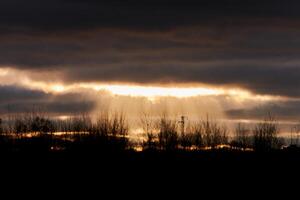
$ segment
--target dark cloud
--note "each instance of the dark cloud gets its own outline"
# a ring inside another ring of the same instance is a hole
[[[30,112],[36,110],[46,111],[49,114],[54,115],[69,114],[82,113],[89,112],[93,110],[95,106],[95,101],[93,101],[86,96],[77,93],[55,94],[51,94],[36,90],[32,90],[19,87],[11,86],[0,86],[0,114],[13,113],[17,114],[19,113]]]
[[[36,73],[33,78],[44,81],[50,81],[54,77],[49,75],[55,72],[55,80],[71,83],[78,82],[130,82],[146,84],[157,83],[205,83],[220,86],[235,86],[248,89],[256,93],[300,97],[299,85],[300,67],[299,53],[300,49],[300,22],[299,1],[261,0],[224,0],[184,1],[170,0],[139,1],[135,0],[125,1],[65,0],[46,0],[42,2],[37,0],[2,0],[0,4],[0,67],[12,67]]]
[[[267,104],[262,105],[252,108],[239,109],[235,109],[227,110],[226,113],[229,118],[236,119],[262,119],[266,118],[269,114],[273,115],[276,119],[281,120],[290,120],[299,121],[300,119],[300,101],[298,100],[296,101],[283,101],[279,102],[277,101]]]
[[[23,101],[25,102],[35,100],[46,100],[46,94],[40,91],[30,90],[25,89],[23,88],[12,86],[0,86],[0,104],[11,103],[13,103],[17,101]]]
[[[91,32],[70,32],[70,36],[63,33],[56,35],[50,34],[33,36],[20,34],[2,37],[0,48],[0,66],[11,66],[31,72],[42,72],[42,75],[38,73],[33,78],[42,81],[61,81],[70,83],[83,82],[129,82],[145,84],[158,83],[200,83],[213,84],[217,86],[235,86],[248,89],[256,93],[300,97],[300,91],[298,87],[300,83],[300,60],[298,59],[300,43],[298,36],[300,29],[290,31],[273,27],[274,31],[267,30],[262,27],[258,28],[261,32],[250,29],[248,34],[244,35],[240,29],[233,30],[225,36],[220,34],[211,34],[212,29],[195,27],[188,29],[179,29],[175,31],[157,32],[153,33],[143,32],[115,31],[111,29],[105,30],[95,30]],[[265,30],[270,34],[268,38]],[[55,72],[55,76],[49,75]]]
[[[278,0],[246,0],[242,1],[238,0],[201,0],[203,1],[189,0],[184,1],[176,0],[141,0],[134,0],[126,1],[114,0],[106,1],[84,0],[45,0],[42,2],[38,0],[29,0],[25,1],[17,0],[3,0],[0,4],[0,14],[1,12],[0,22],[1,26],[15,30],[27,30],[25,29],[48,30],[75,29],[82,28],[109,27],[122,27],[138,29],[154,29],[173,28],[180,25],[209,24],[212,22],[222,22],[222,19],[227,19],[229,23],[231,18],[271,17],[299,17],[299,9],[300,5],[298,1],[292,0],[285,2]]]
[[[185,64],[181,65],[175,64],[163,64],[158,67],[154,67],[150,64],[141,66],[137,65],[131,66],[113,67],[98,69],[100,68],[91,68],[79,69],[68,72],[68,75],[65,80],[70,82],[79,81],[110,81],[133,82],[145,84],[149,84],[154,82],[159,83],[206,83],[219,86],[234,86],[248,89],[255,93],[262,94],[276,95],[296,97],[300,97],[300,91],[298,87],[300,83],[299,77],[300,73],[300,69],[298,66],[290,67],[263,66],[259,65],[255,66],[243,63],[239,64],[227,64],[225,63],[221,65],[222,66],[213,64],[209,66],[193,65]]]

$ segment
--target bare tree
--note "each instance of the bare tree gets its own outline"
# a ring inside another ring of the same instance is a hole
[[[291,128],[291,132],[290,145],[293,146],[298,146],[299,141],[300,127],[300,123],[299,123],[295,125]]]
[[[4,132],[3,123],[2,118],[0,118],[0,134],[1,136]]]
[[[200,149],[205,145],[204,138],[204,128],[201,122],[196,122],[192,127],[192,131],[190,132],[193,132],[194,136],[193,140],[193,144],[198,148],[196,149]]]
[[[228,130],[226,126],[225,125],[221,125],[216,122],[211,121],[208,117],[207,117],[206,121],[203,121],[202,124],[204,130],[204,134],[205,144],[207,147],[215,148],[222,144],[227,144],[228,142]]]
[[[280,144],[278,137],[277,138],[279,131],[278,124],[274,117],[270,114],[264,121],[257,124],[253,132],[254,132],[254,149],[259,152],[264,151],[270,151],[279,148]]]
[[[244,124],[240,123],[239,122],[235,130],[235,132],[234,145],[244,150],[247,148],[249,148],[251,146],[250,141],[250,131]]]
[[[160,147],[165,150],[170,151],[176,150],[178,146],[178,140],[177,125],[176,121],[173,121],[166,118],[166,116],[164,116],[160,119],[159,126],[159,133],[158,138]]]
[[[143,113],[141,118],[140,121],[142,129],[146,136],[146,140],[143,144],[143,148],[146,149],[153,149],[157,148],[156,142],[157,138],[157,134],[155,132],[155,122],[153,118],[148,114],[147,113]]]

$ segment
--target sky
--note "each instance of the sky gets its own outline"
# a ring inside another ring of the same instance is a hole
[[[0,115],[23,113],[37,106],[52,115],[60,117],[84,113],[95,113],[105,110],[122,110],[131,117],[138,116],[145,111],[157,114],[164,112],[176,115],[199,116],[209,113],[217,118],[232,120],[258,120],[263,118],[268,112],[272,112],[279,120],[292,121],[300,121],[300,58],[300,2],[295,0],[204,0],[200,1],[158,0],[99,1],[93,0],[0,0]]]

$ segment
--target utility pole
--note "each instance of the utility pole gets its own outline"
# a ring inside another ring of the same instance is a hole
[[[187,118],[187,117],[182,115],[181,118],[181,119],[182,120],[178,121],[181,125],[181,134],[184,135],[185,131],[185,122]]]

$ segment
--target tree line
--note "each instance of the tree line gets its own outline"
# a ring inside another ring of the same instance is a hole
[[[279,124],[271,115],[251,128],[247,127],[245,124],[239,123],[234,130],[234,134],[230,134],[229,130],[225,125],[210,119],[201,120],[191,123],[185,122],[183,116],[181,121],[173,120],[165,116],[163,116],[158,119],[154,119],[147,114],[141,118],[141,124],[145,137],[143,141],[140,145],[144,151],[154,150],[159,151],[176,151],[180,150],[189,151],[195,151],[223,149],[228,149],[244,151],[271,151],[276,149],[280,149],[283,145],[282,139],[278,136],[279,132]],[[2,144],[7,142],[9,138],[22,141],[32,141],[32,138],[39,138],[44,137],[43,141],[49,140],[48,148],[54,148],[58,144],[64,148],[74,146],[78,147],[83,146],[87,148],[91,148],[130,149],[134,149],[134,145],[129,141],[129,126],[124,114],[116,113],[112,114],[104,113],[100,114],[95,121],[88,115],[80,115],[62,120],[54,119],[38,113],[27,114],[9,117],[6,120],[0,119],[0,132],[2,140]],[[54,133],[61,133],[61,136],[55,136]],[[29,140],[28,134],[31,136]]]

